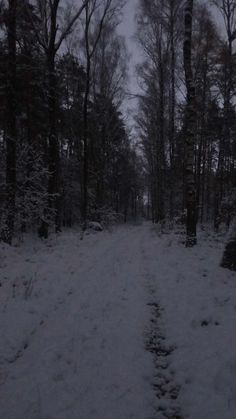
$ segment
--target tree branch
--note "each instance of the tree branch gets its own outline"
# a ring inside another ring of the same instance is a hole
[[[55,51],[57,51],[60,47],[63,41],[70,33],[73,26],[78,18],[79,18],[87,4],[88,4],[89,0],[85,0],[80,8],[70,21],[65,29],[62,33],[58,41],[55,46]]]

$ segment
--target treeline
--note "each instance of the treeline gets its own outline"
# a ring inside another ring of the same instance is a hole
[[[222,220],[229,225],[236,207],[235,179],[236,149],[236,123],[235,100],[236,65],[235,45],[236,33],[236,2],[232,0],[215,0],[207,4],[199,1],[165,0],[140,0],[137,22],[138,27],[137,38],[144,54],[144,62],[137,68],[141,89],[137,121],[146,162],[152,221],[157,222],[183,214],[191,199],[194,204],[194,222],[213,222],[216,230]]]
[[[86,228],[88,220],[99,221],[113,213],[122,214],[126,218],[129,212],[135,213],[136,205],[141,184],[142,167],[131,142],[120,110],[126,86],[128,56],[123,38],[117,34],[117,26],[120,20],[123,3],[118,0],[88,0],[71,2],[71,6],[59,0],[9,0],[0,2],[0,186],[0,239],[10,244],[15,232],[34,230],[42,237],[47,237],[50,230],[60,231],[61,227],[80,223]]]

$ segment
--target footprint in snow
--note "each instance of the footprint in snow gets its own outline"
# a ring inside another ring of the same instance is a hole
[[[204,318],[206,319],[198,320],[195,319],[191,321],[191,327],[194,329],[198,328],[199,326],[203,328],[210,326],[219,326],[220,324],[218,320],[208,319],[210,318]]]
[[[201,321],[201,327],[206,327],[211,325],[215,326],[219,326],[220,324],[219,322],[215,320],[216,321],[210,320],[205,319]]]

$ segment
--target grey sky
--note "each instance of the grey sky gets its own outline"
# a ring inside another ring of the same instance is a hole
[[[118,30],[120,34],[126,37],[128,49],[130,55],[129,72],[129,82],[128,87],[131,94],[138,94],[139,90],[135,73],[135,67],[138,63],[142,61],[142,54],[141,50],[134,39],[134,35],[136,30],[135,20],[135,16],[139,0],[127,0],[126,6],[124,7],[122,23],[119,26]],[[134,111],[136,103],[136,99],[129,99],[126,103],[126,112],[130,115]],[[132,125],[132,117],[130,121]]]
[[[119,27],[119,32],[126,37],[129,52],[131,56],[130,71],[131,75],[134,71],[134,68],[136,64],[142,61],[142,52],[137,43],[134,39],[135,31],[136,31],[135,14],[136,14],[139,0],[127,0],[126,6],[125,6],[123,14],[123,20]]]

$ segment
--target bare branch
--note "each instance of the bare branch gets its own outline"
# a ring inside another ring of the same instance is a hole
[[[38,29],[33,18],[31,11],[29,7],[26,7],[26,11],[31,24],[33,30],[37,40],[40,46],[45,50],[47,50],[47,44],[43,38],[41,37]],[[38,4],[41,6],[41,3]],[[41,14],[41,9],[40,12]]]
[[[58,41],[55,46],[55,51],[57,51],[60,47],[64,39],[69,35],[71,31],[73,26],[78,18],[80,17],[82,13],[89,1],[90,0],[85,0],[79,9],[72,18],[69,22],[67,26],[63,31]]]
[[[107,0],[103,13],[101,20],[100,20],[98,33],[96,38],[91,52],[90,53],[90,57],[91,59],[95,51],[101,35],[104,23],[106,17],[113,0]]]

